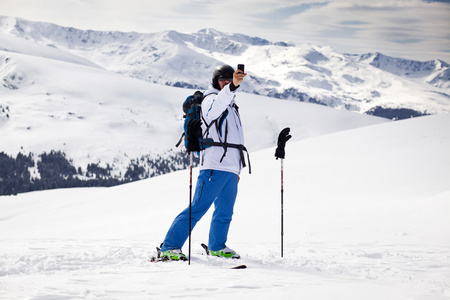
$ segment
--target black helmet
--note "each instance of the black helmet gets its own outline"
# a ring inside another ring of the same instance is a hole
[[[228,79],[232,80],[233,76],[233,75],[235,71],[231,66],[227,65],[222,65],[217,67],[216,67],[213,73],[212,79],[213,87],[219,90],[220,90],[220,86],[218,82],[220,77],[221,80],[222,79]]]

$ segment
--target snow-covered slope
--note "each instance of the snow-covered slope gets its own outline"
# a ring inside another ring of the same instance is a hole
[[[13,36],[42,45],[46,45],[85,59],[110,71],[151,82],[178,87],[205,88],[210,80],[211,70],[220,63],[236,64],[245,62],[249,76],[243,86],[243,91],[278,98],[289,99],[322,104],[336,108],[400,119],[426,114],[450,113],[450,95],[449,65],[441,60],[422,62],[384,56],[380,53],[361,55],[340,54],[328,47],[323,47],[307,44],[298,46],[280,42],[276,43],[254,37],[250,37],[240,34],[225,34],[212,29],[207,29],[191,34],[187,34],[170,31],[149,34],[137,33],[85,31],[46,23],[34,22],[8,17],[0,17],[0,27],[2,34]],[[1,46],[5,51],[14,51],[15,46]]]
[[[186,97],[195,91],[154,84],[110,72],[52,47],[25,47],[26,40],[23,45],[13,43],[17,51],[0,51],[0,72],[3,77],[3,84],[0,88],[0,132],[2,141],[0,150],[14,157],[20,152],[26,155],[33,153],[37,162],[42,152],[63,151],[81,176],[86,178],[89,164],[95,164],[103,168],[111,168],[111,176],[123,179],[126,172],[132,164],[142,167],[141,177],[147,177],[158,173],[154,164],[158,158],[170,158],[171,170],[185,167],[182,163],[174,160],[181,150],[174,146],[183,131],[182,103]],[[245,128],[247,149],[254,151],[273,146],[280,130],[289,125],[296,133],[293,138],[297,140],[327,133],[389,121],[385,119],[304,103],[278,100],[252,94],[240,93],[238,100]],[[38,169],[34,168],[31,176],[39,178]]]
[[[168,299],[182,297],[188,299],[356,299],[399,299],[444,300],[450,296],[450,217],[450,118],[449,113],[369,126],[287,143],[284,164],[284,258],[280,258],[280,161],[273,158],[274,148],[252,153],[252,175],[242,173],[234,217],[228,241],[229,246],[239,251],[242,257],[240,261],[231,261],[203,256],[200,243],[207,240],[211,211],[198,224],[193,233],[192,261],[190,267],[185,263],[166,263],[152,264],[147,261],[161,241],[176,214],[188,204],[188,171],[181,171],[111,188],[63,189],[0,197],[0,299]],[[244,270],[228,270],[223,268],[244,262],[249,268]],[[294,137],[301,132],[293,130]]]

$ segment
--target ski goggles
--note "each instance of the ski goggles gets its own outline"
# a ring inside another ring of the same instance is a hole
[[[219,77],[219,79],[218,80],[223,82],[224,81],[228,81],[232,82],[233,80],[232,76],[231,78],[222,77],[224,78]]]

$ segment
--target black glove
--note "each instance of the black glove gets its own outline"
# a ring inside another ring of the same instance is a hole
[[[201,151],[199,139],[202,137],[202,131],[201,127],[202,123],[201,120],[197,119],[192,119],[188,122],[187,127],[187,151],[190,152],[197,151]]]
[[[288,140],[293,136],[289,135],[290,131],[290,130],[289,126],[281,131],[278,137],[278,145],[276,149],[275,154],[276,159],[280,158],[284,159],[285,157],[285,145]]]

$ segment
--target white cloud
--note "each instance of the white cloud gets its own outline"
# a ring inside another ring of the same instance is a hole
[[[82,29],[154,32],[172,29],[183,32],[194,32],[204,28],[214,28],[224,32],[245,34],[265,38],[274,41],[293,41],[297,43],[309,43],[331,46],[340,52],[362,53],[379,51],[389,55],[423,60],[440,58],[450,62],[450,37],[448,30],[450,23],[450,1],[430,1],[415,0],[393,1],[376,0],[372,1],[340,0],[245,0],[230,0],[226,1],[210,0],[131,0],[127,1],[107,0],[0,0],[0,14],[39,21],[44,21]]]
[[[310,10],[302,14],[291,17],[289,33],[298,28],[302,28],[298,33],[303,39],[326,45],[330,44],[339,50],[343,49],[348,52],[366,52],[373,51],[387,52],[402,57],[416,57],[420,59],[428,59],[437,58],[437,56],[431,57],[429,50],[450,49],[448,34],[450,5],[439,3],[428,3],[421,1],[413,0],[409,1],[381,1],[371,2],[361,5],[354,1],[334,1],[325,6]]]

